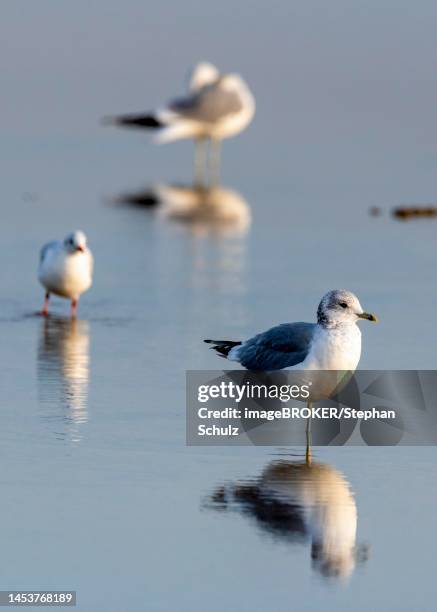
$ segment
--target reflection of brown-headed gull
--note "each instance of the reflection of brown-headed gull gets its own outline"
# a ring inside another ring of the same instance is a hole
[[[191,89],[190,93],[169,103],[167,107],[151,113],[142,114],[124,115],[110,119],[110,122],[123,126],[147,128],[156,130],[156,141],[162,143],[182,139],[194,139],[196,143],[196,178],[200,179],[200,172],[205,163],[204,145],[207,139],[211,139],[211,165],[215,180],[218,176],[220,151],[220,144],[222,140],[236,135],[245,129],[252,120],[255,110],[255,100],[244,80],[238,74],[215,74],[215,66],[201,63],[194,71],[191,81]]]
[[[313,464],[283,460],[270,463],[256,481],[221,487],[212,496],[210,506],[221,508],[240,508],[246,516],[251,516],[256,519],[258,526],[280,540],[292,542],[296,539],[297,543],[302,537],[311,539],[311,556],[314,568],[326,577],[347,578],[353,571],[357,560],[365,559],[365,546],[356,547],[357,513],[355,500],[348,483],[343,475],[329,464],[317,463]]]
[[[92,252],[87,248],[87,240],[85,234],[81,231],[76,231],[66,236],[63,241],[53,241],[46,244],[41,248],[38,276],[39,280],[46,290],[45,300],[42,315],[48,315],[48,306],[51,293],[71,300],[71,308],[72,316],[76,315],[79,296],[92,286],[93,260]]]
[[[67,411],[58,414],[66,425],[72,436],[73,441],[79,441],[79,426],[88,421],[87,408],[90,362],[90,342],[88,322],[75,319],[64,319],[54,316],[45,319],[41,329],[41,334],[38,349],[38,380],[40,384],[40,398],[42,405],[59,410],[59,405]]]

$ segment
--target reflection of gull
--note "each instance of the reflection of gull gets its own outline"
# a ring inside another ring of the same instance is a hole
[[[241,194],[233,190],[217,186],[207,188],[178,185],[157,185],[139,193],[122,196],[117,201],[144,206],[158,206],[159,213],[165,217],[189,223],[195,231],[204,232],[211,230],[221,233],[244,233],[250,225],[251,221],[250,207]]]
[[[251,223],[250,207],[239,192],[221,187],[200,188],[193,188],[185,186],[175,186],[163,185],[157,187],[156,192],[163,205],[161,210],[164,216],[196,224],[199,226],[226,227],[242,231],[246,230]]]
[[[74,319],[70,320],[49,316],[43,323],[38,350],[38,377],[40,385],[40,398],[43,404],[59,409],[59,405],[67,411],[61,417],[72,432],[74,441],[78,440],[78,425],[88,420],[87,409],[87,403],[89,379],[89,330],[87,322]]]
[[[363,557],[364,548],[357,549],[356,544],[357,514],[356,504],[348,483],[342,474],[330,465],[319,463],[310,464],[290,461],[275,461],[268,465],[259,478],[254,482],[221,487],[211,498],[213,506],[220,508],[236,507],[255,518],[259,526],[279,539],[290,541],[297,538],[307,537],[311,538],[311,554],[313,565],[323,576],[348,577],[354,569],[356,560]]]
[[[150,113],[123,115],[108,119],[109,122],[122,126],[152,129],[157,130],[156,141],[162,143],[182,139],[194,139],[196,143],[196,179],[201,181],[206,160],[204,145],[207,139],[211,139],[211,163],[214,173],[214,179],[218,178],[220,150],[220,144],[222,140],[236,135],[245,129],[252,120],[255,110],[255,102],[252,94],[243,79],[238,74],[219,74],[215,67],[210,64],[200,64],[195,68],[190,82],[191,90],[188,94],[171,102],[164,108]]]

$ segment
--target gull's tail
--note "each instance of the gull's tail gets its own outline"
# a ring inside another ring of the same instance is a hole
[[[208,344],[212,344],[214,346],[210,347],[217,352],[220,356],[228,358],[230,352],[236,347],[240,346],[242,344],[240,341],[218,340],[207,339],[203,341]]]
[[[142,114],[129,114],[116,116],[104,117],[101,122],[105,125],[114,125],[124,127],[129,127],[145,129],[158,129],[163,127],[166,125],[157,116],[152,113],[144,113]]]

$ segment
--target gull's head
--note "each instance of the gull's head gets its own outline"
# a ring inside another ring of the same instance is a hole
[[[377,322],[376,316],[364,311],[356,295],[349,291],[336,289],[328,292],[322,299],[319,305],[317,313],[317,320],[319,324],[328,327],[333,327],[342,324],[350,324],[355,323],[361,319]]]
[[[225,73],[220,78],[220,83],[221,87],[227,90],[238,91],[248,91],[248,86],[244,80],[239,74],[235,73]]]
[[[193,69],[189,77],[189,91],[196,92],[207,85],[209,85],[216,81],[219,77],[219,72],[217,68],[212,64],[208,62],[199,62]]]
[[[87,239],[84,233],[80,230],[76,230],[65,237],[64,241],[64,245],[66,249],[69,253],[80,252],[85,252],[87,244]]]

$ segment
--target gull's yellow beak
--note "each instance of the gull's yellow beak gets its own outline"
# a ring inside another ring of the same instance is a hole
[[[357,315],[357,316],[362,319],[368,320],[372,322],[378,322],[378,318],[373,314],[364,312]]]

